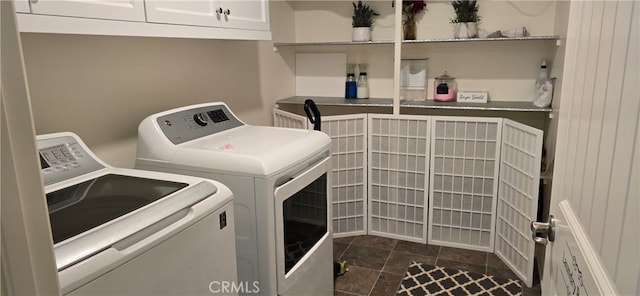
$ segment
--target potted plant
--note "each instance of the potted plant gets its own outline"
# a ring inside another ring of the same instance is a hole
[[[451,3],[456,15],[455,19],[451,19],[451,23],[455,24],[454,31],[454,38],[458,39],[461,38],[477,38],[478,36],[477,22],[481,21],[480,20],[480,16],[478,14],[478,6],[476,0],[456,0]]]
[[[423,0],[403,0],[402,3],[403,27],[403,40],[415,40],[417,36],[417,22],[416,17],[426,9],[426,2]]]
[[[379,15],[377,12],[361,1],[358,1],[356,5],[355,1],[353,4],[354,11],[352,19],[353,32],[352,36],[352,40],[362,42],[371,41],[371,27],[374,21],[374,17]]]

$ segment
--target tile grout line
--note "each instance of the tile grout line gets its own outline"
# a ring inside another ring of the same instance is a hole
[[[367,294],[367,295],[371,295],[372,292],[379,280],[381,275],[389,260],[398,242],[397,239],[395,243],[393,246],[390,250],[389,254],[383,265],[379,271],[379,273],[370,290]]]

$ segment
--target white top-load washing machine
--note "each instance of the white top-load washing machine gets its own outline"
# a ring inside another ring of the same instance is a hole
[[[330,206],[329,177],[331,139],[327,135],[318,131],[247,125],[240,121],[224,103],[204,103],[175,109],[152,115],[143,120],[139,126],[136,168],[185,174],[215,179],[227,185],[234,193],[238,274],[238,289],[241,294],[284,295],[333,295],[333,276],[332,235],[330,221]]]
[[[61,292],[66,295],[203,295],[218,292],[222,294],[238,294],[222,290],[223,286],[237,281],[235,254],[233,196],[229,188],[219,182],[188,176],[111,167],[97,158],[75,134],[66,132],[36,136],[44,182]]]

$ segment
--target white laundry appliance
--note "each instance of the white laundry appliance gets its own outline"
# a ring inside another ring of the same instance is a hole
[[[238,294],[231,291],[222,291],[223,286],[237,281],[235,253],[233,195],[229,188],[218,182],[190,176],[111,167],[95,156],[76,134],[66,132],[36,136],[49,213],[50,223],[61,290],[64,295],[204,295],[219,292],[223,294]]]
[[[329,177],[331,140],[326,134],[316,131],[247,125],[239,120],[224,103],[204,103],[175,109],[152,115],[143,120],[139,126],[136,168],[193,175],[217,180],[225,184],[233,191],[236,217],[236,234],[238,277],[241,287],[249,287],[239,293],[269,295],[333,295],[333,277],[332,234],[330,224],[330,206]]]

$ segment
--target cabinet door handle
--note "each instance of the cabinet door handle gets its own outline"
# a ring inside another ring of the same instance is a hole
[[[228,16],[229,14],[230,16],[230,9],[225,9],[223,13],[223,14]]]

